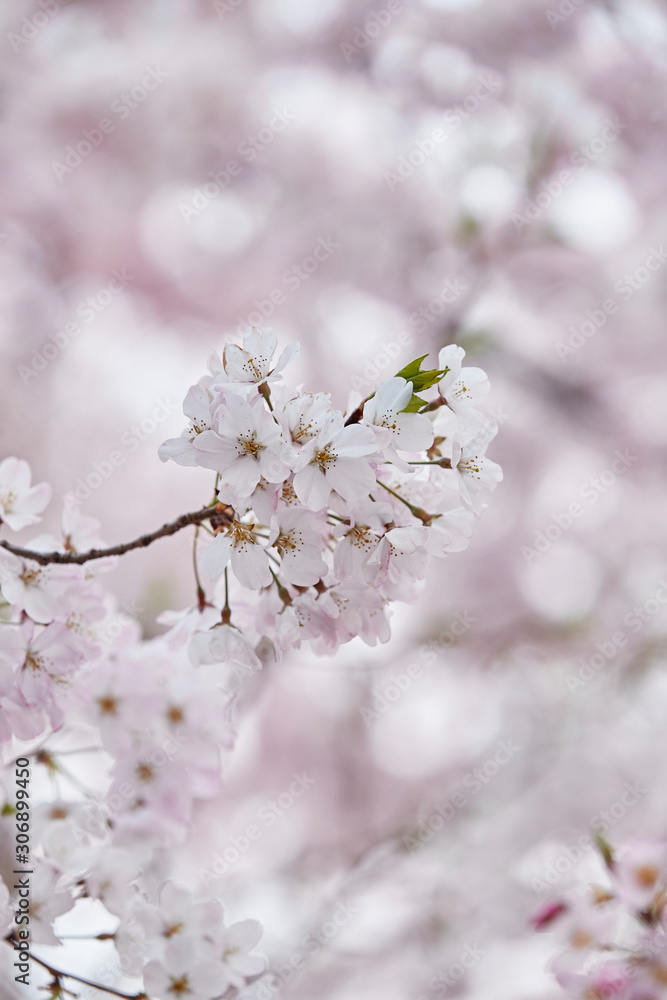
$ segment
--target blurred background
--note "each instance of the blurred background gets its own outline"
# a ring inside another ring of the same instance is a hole
[[[46,529],[57,529],[61,497],[75,493],[111,543],[129,539],[209,500],[210,474],[159,463],[156,448],[182,428],[181,400],[213,351],[253,323],[303,347],[288,380],[330,393],[340,409],[417,356],[456,341],[493,381],[486,410],[501,426],[489,454],[506,472],[466,552],[434,565],[418,606],[396,609],[390,645],[370,650],[357,640],[328,660],[297,652],[256,677],[245,691],[226,796],[201,806],[189,844],[160,861],[199,893],[220,895],[232,917],[258,916],[276,978],[247,992],[254,997],[396,1000],[464,996],[482,1000],[549,1000],[561,994],[546,968],[559,944],[529,931],[528,919],[543,900],[600,875],[593,851],[580,842],[599,824],[613,843],[631,835],[666,836],[667,677],[665,672],[667,387],[664,322],[667,290],[667,7],[656,0],[293,0],[6,0],[0,11],[0,233],[1,457],[18,454],[55,487]],[[125,559],[107,581],[152,636],[158,611],[191,603],[190,544],[184,533]],[[92,976],[110,960],[102,942],[75,957]],[[295,773],[313,780],[294,797]],[[243,848],[249,824],[262,834]]]

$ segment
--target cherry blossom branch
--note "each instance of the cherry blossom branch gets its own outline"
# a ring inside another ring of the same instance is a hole
[[[7,541],[0,541],[0,546],[21,558],[30,559],[44,565],[53,563],[62,564],[84,564],[90,561],[112,556],[122,555],[132,550],[148,546],[158,539],[172,535],[191,525],[197,525],[206,520],[220,517],[220,524],[231,523],[233,515],[231,508],[219,503],[211,507],[183,515],[153,532],[142,536],[134,541],[104,549],[93,549],[86,553],[66,552],[42,553],[14,546]]]
[[[28,952],[28,957],[47,971],[52,976],[60,988],[62,979],[71,979],[82,984],[93,988],[127,1000],[149,1000],[148,996],[143,992],[136,994],[129,994],[64,971],[58,970],[43,960],[34,955],[32,952]],[[6,939],[8,943],[15,944],[16,940],[11,936]]]

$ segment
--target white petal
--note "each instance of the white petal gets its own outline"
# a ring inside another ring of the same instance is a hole
[[[158,456],[163,463],[172,460],[178,464],[185,467],[196,467],[198,464],[196,452],[193,443],[186,431],[182,436],[166,440],[158,449]]]
[[[396,436],[396,446],[404,451],[417,452],[425,451],[432,446],[434,436],[433,425],[430,419],[424,414],[399,413],[396,418],[397,427]]]
[[[293,483],[295,492],[300,502],[311,510],[320,510],[326,506],[331,491],[331,487],[322,471],[312,462],[296,474]]]
[[[327,471],[326,476],[328,484],[338,492],[345,500],[352,501],[366,497],[376,484],[376,477],[369,463],[365,459],[345,457],[339,457]]]
[[[283,370],[290,362],[300,354],[300,344],[297,342],[293,342],[286,347],[281,353],[273,370],[273,374],[277,374]]]
[[[246,544],[240,551],[237,547],[232,550],[231,563],[234,574],[242,585],[252,590],[257,590],[270,585],[272,580],[267,553],[260,544]]]
[[[205,550],[200,558],[200,567],[203,572],[213,580],[217,580],[221,576],[231,557],[232,545],[231,539],[225,533],[217,536]]]
[[[376,449],[376,438],[371,428],[356,424],[342,428],[341,433],[337,435],[333,444],[334,449],[338,455],[344,455],[351,458],[373,454]]]

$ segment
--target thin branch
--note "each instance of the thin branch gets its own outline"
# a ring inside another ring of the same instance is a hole
[[[62,979],[71,979],[82,984],[127,1000],[149,1000],[146,993],[129,994],[104,985],[99,983],[94,982],[73,974],[58,970],[29,951],[28,953],[29,958],[45,969],[56,981],[60,985]],[[17,942],[11,937],[6,939],[9,943],[14,944]]]
[[[22,558],[32,560],[42,565],[55,564],[84,564],[90,561],[123,554],[132,550],[148,546],[158,539],[172,535],[185,528],[213,518],[220,518],[221,523],[231,523],[232,514],[226,505],[217,504],[211,507],[183,515],[172,522],[166,524],[156,531],[142,536],[134,541],[104,549],[93,549],[86,553],[42,553],[14,546],[5,541],[0,541],[0,546]]]

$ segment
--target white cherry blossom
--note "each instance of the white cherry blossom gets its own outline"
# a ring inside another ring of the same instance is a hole
[[[221,381],[252,385],[276,380],[287,364],[299,354],[300,346],[296,341],[285,348],[274,365],[273,358],[277,348],[277,337],[274,331],[269,329],[261,331],[251,327],[243,336],[243,348],[230,344],[225,345],[222,356],[222,373],[213,369],[212,374]]]
[[[269,560],[266,550],[254,533],[252,527],[235,520],[230,527],[219,533],[203,553],[200,560],[201,569],[213,580],[218,580],[230,562],[232,571],[241,584],[251,590],[257,590],[270,585],[272,581]]]
[[[252,402],[230,393],[216,412],[214,429],[205,431],[196,438],[194,445],[198,464],[222,474],[218,495],[225,502],[238,502],[238,497],[250,497],[262,478],[269,483],[281,483],[290,474],[293,457],[291,449],[284,440],[280,426],[267,410],[262,399],[257,396]]]
[[[190,659],[194,666],[219,662],[237,664],[251,672],[261,670],[261,662],[241,631],[232,625],[220,624],[206,631],[198,631],[193,634],[188,644],[188,651]]]
[[[359,500],[368,495],[375,483],[375,474],[367,457],[377,452],[376,438],[371,428],[355,424],[343,427],[342,415],[326,427],[317,436],[305,445],[295,465],[294,488],[299,501],[310,510],[319,510],[325,507],[333,489],[344,499],[350,501]]]
[[[47,624],[56,618],[66,617],[67,609],[63,596],[68,585],[82,579],[83,573],[81,567],[74,565],[51,565],[43,566],[32,560],[24,559],[0,548],[0,587],[5,598],[17,612],[23,611],[36,622]]]
[[[169,439],[162,444],[158,450],[158,457],[164,462],[171,460],[184,467],[195,467],[199,464],[195,447],[196,438],[205,431],[210,431],[214,425],[214,413],[220,401],[220,394],[199,384],[191,387],[186,396],[183,405],[183,412],[190,420],[190,426],[183,431],[180,437]]]
[[[455,345],[448,345],[439,352],[438,365],[441,370],[449,369],[438,384],[438,392],[452,411],[456,413],[463,422],[476,427],[484,420],[475,408],[486,398],[490,389],[490,382],[485,372],[477,367],[463,367],[462,362],[466,351]]]
[[[192,938],[176,938],[168,943],[163,961],[153,960],[143,970],[145,992],[156,1000],[210,1000],[222,995],[230,983],[222,962],[202,955],[202,950]]]
[[[460,491],[461,501],[476,514],[480,514],[484,507],[484,493],[493,491],[503,478],[502,468],[496,463],[484,456],[484,444],[480,445],[474,441],[463,446],[458,438],[453,444],[451,464],[455,483]]]
[[[13,457],[9,457],[0,462],[0,524],[4,522],[10,530],[17,531],[40,522],[40,516],[50,501],[52,493],[52,487],[45,482],[31,487],[31,469],[26,461]]]
[[[419,452],[428,450],[433,441],[433,425],[428,416],[424,414],[403,412],[413,396],[413,384],[400,377],[393,377],[382,382],[373,397],[366,402],[363,409],[363,421],[377,429],[378,444],[388,460],[398,465],[396,451]],[[403,471],[411,471],[404,461],[401,465]]]
[[[215,945],[228,977],[229,984],[239,989],[243,987],[247,977],[256,977],[266,970],[266,962],[261,956],[252,954],[253,949],[257,946],[262,936],[263,930],[262,925],[257,920],[247,919],[233,924],[223,931],[221,935],[216,936]]]
[[[286,583],[301,586],[313,586],[328,572],[328,567],[322,556],[323,543],[321,530],[318,526],[314,515],[308,512],[287,508],[283,508],[276,517],[272,518],[269,545],[277,549],[281,557],[280,575]]]
[[[333,534],[337,541],[334,553],[334,570],[338,578],[372,583],[377,575],[377,568],[370,565],[369,561],[385,533],[386,527],[393,519],[392,507],[388,504],[366,500],[354,505],[350,505],[349,523],[340,523],[334,529]]]

